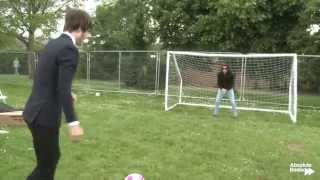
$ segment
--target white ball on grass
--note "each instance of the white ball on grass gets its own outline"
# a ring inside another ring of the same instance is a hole
[[[145,180],[143,176],[141,174],[135,173],[131,173],[133,174],[128,174],[130,175],[126,176],[124,180]]]
[[[95,95],[96,96],[100,96],[102,94],[100,92],[96,92]]]

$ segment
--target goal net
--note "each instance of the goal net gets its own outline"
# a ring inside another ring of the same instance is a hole
[[[297,109],[297,54],[228,54],[169,51],[167,53],[166,81],[165,98],[165,110],[167,111],[180,104],[185,105],[202,106],[213,107],[215,103],[215,99],[218,88],[217,85],[217,75],[220,71],[222,65],[227,64],[230,68],[235,77],[235,82],[234,87],[238,109],[243,110],[250,110],[285,113],[289,114],[292,121],[296,123]],[[230,104],[228,99],[223,99],[221,108],[231,108]]]

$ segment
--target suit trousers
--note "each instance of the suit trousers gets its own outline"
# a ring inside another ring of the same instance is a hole
[[[28,126],[31,132],[33,140],[33,144],[35,152],[36,158],[37,163],[35,168],[27,178],[27,180],[54,180],[54,176],[56,168],[57,165],[60,157],[59,138],[59,127],[48,127],[37,125],[33,123],[32,124],[28,124]]]

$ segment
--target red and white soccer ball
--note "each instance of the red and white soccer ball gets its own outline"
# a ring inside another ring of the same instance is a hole
[[[141,174],[135,173],[131,173],[133,174],[129,174],[127,177],[126,176],[124,180],[145,180],[143,176]]]

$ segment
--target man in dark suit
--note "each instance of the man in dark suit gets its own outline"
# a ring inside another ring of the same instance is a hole
[[[77,9],[69,9],[66,14],[65,21],[64,31],[62,35],[56,39],[50,41],[45,47],[40,57],[38,68],[35,75],[32,92],[26,104],[24,111],[23,116],[30,130],[32,135],[37,164],[33,171],[27,178],[27,180],[53,180],[57,163],[58,163],[60,155],[59,140],[59,132],[62,110],[69,127],[69,133],[72,140],[79,140],[83,133],[82,129],[75,113],[74,104],[74,99],[71,92],[72,81],[77,67],[79,53],[76,44],[80,43],[88,36],[88,32],[91,27],[91,23],[89,15],[84,11]]]

